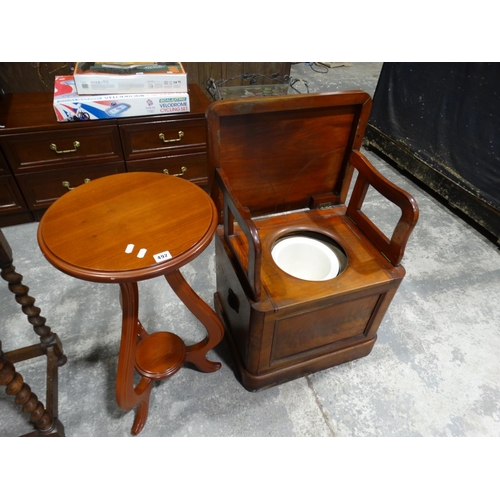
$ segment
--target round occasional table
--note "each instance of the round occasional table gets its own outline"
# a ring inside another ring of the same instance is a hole
[[[218,370],[222,364],[208,360],[205,355],[223,339],[223,326],[218,316],[194,291],[181,274],[180,268],[197,257],[210,244],[217,225],[217,215],[215,206],[208,194],[191,182],[165,174],[129,172],[101,178],[75,188],[52,204],[41,219],[38,230],[38,242],[41,250],[48,261],[64,273],[83,280],[119,284],[121,292],[122,328],[116,383],[117,404],[125,411],[138,406],[132,429],[132,434],[139,434],[147,420],[150,394],[155,381],[172,376],[188,361],[204,373]],[[181,338],[173,333],[164,331],[148,334],[138,320],[139,298],[137,282],[163,275],[176,294],[207,330],[207,338],[193,345],[186,346]],[[134,386],[134,371],[141,375],[139,382]]]

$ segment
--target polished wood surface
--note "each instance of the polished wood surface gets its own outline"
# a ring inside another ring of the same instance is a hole
[[[197,85],[189,85],[190,112],[167,115],[151,115],[127,118],[58,123],[53,108],[53,92],[40,92],[0,95],[0,156],[0,227],[14,224],[39,220],[49,206],[70,188],[78,186],[89,180],[121,172],[148,171],[181,177],[202,186],[207,184],[206,132],[204,113],[210,101]],[[168,140],[177,137],[182,130],[182,138],[165,143],[161,136]]]
[[[0,124],[5,125],[0,134],[10,134],[16,132],[34,132],[51,129],[56,130],[68,130],[102,126],[104,120],[93,120],[82,122],[57,122],[53,106],[54,91],[52,81],[52,88],[45,92],[33,92],[0,94]],[[198,85],[189,85],[189,91],[191,113],[182,113],[175,116],[203,116],[209,101]],[[152,116],[135,117],[105,120],[105,124],[118,123],[138,123],[151,120]],[[172,120],[173,115],[163,117]]]
[[[377,337],[377,330],[406,272],[400,264],[409,237],[418,219],[418,207],[413,197],[384,178],[359,151],[371,107],[371,97],[363,91],[341,92],[215,102],[207,109],[210,193],[218,208],[219,222],[216,240],[217,281],[216,308],[223,321],[241,382],[248,390],[258,390],[370,354]],[[341,248],[348,263],[337,277],[323,282],[303,280],[287,274],[278,267],[271,255],[273,247],[281,238],[292,235],[306,235],[325,240]],[[362,208],[369,185],[402,210],[392,235],[387,236],[363,213]],[[354,170],[358,172],[349,205],[345,204]]]
[[[21,305],[22,311],[26,316],[34,331],[40,337],[40,342],[30,346],[22,347],[6,353],[2,352],[2,346],[0,340],[0,385],[6,386],[6,393],[14,397],[15,404],[21,406],[23,412],[30,415],[30,421],[34,426],[34,431],[28,436],[65,436],[64,427],[58,417],[58,368],[66,363],[67,359],[63,351],[62,344],[58,336],[46,323],[46,319],[40,315],[41,309],[35,306],[35,299],[29,295],[29,288],[22,283],[23,276],[17,272],[13,262],[12,249],[0,229],[0,260],[1,276],[8,284],[9,290],[14,294],[16,302]],[[34,358],[45,355],[47,359],[46,396],[46,406],[42,403],[15,367],[14,363]],[[14,335],[13,331],[6,334]]]
[[[0,212],[5,223],[4,225],[9,225],[20,224],[33,221],[33,217],[28,211],[26,203],[14,178],[12,175],[6,174],[8,175],[0,175]]]
[[[0,151],[0,227],[24,223],[33,221],[34,219],[28,208],[23,196],[1,150]]]
[[[150,394],[155,381],[172,376],[187,362],[193,363],[201,372],[212,372],[220,368],[221,364],[207,360],[206,354],[223,339],[223,326],[217,315],[196,293],[181,275],[180,268],[198,256],[211,243],[217,224],[216,208],[208,194],[197,185],[177,177],[148,172],[130,172],[101,178],[83,185],[59,198],[46,212],[39,225],[38,238],[40,248],[50,263],[63,272],[80,279],[97,282],[118,283],[121,291],[122,331],[116,383],[117,404],[126,411],[138,407],[131,433],[138,434],[145,425],[148,413]],[[194,345],[185,346],[182,340],[171,332],[146,332],[139,320],[139,295],[137,282],[162,275],[186,306],[207,330],[206,338]],[[134,377],[137,371],[142,377],[136,385]]]
[[[145,171],[154,172],[181,177],[202,186],[206,186],[207,176],[207,158],[205,150],[192,153],[184,153],[181,158],[175,154],[158,157],[127,161],[127,171],[131,172],[138,171]]]
[[[60,198],[47,210],[47,216],[42,218],[38,231],[40,248],[50,262],[62,271],[79,278],[99,282],[113,282],[136,281],[162,275],[184,265],[201,253],[211,240],[217,223],[215,212],[211,200],[201,188],[180,178],[153,173],[133,172],[104,177],[83,185]],[[155,256],[169,251],[171,257],[160,262],[155,261]],[[134,250],[127,254],[128,245],[134,245]],[[138,256],[142,248],[146,251],[144,256]]]
[[[245,99],[212,103],[207,110],[207,121],[209,125],[209,163],[222,169],[230,180],[233,197],[254,216],[312,207],[327,202],[338,204],[345,201],[352,174],[349,158],[351,150],[360,148],[364,130],[371,106],[369,95],[361,91],[352,91],[331,95],[325,94],[318,100],[318,95],[305,94],[272,99]],[[209,184],[214,200],[218,202],[217,185],[214,181],[215,170],[211,168],[209,172]]]
[[[20,134],[6,135],[1,138],[2,148],[13,173],[22,173],[35,172],[45,169],[48,163],[54,169],[77,164],[81,166],[95,162],[95,158],[106,162],[119,161],[123,159],[122,151],[119,134],[115,125],[104,125],[100,126],[62,130],[58,130],[57,134],[52,130]]]
[[[358,175],[351,199],[347,208],[346,214],[360,230],[394,266],[398,266],[402,260],[407,242],[418,219],[418,207],[413,197],[390,182],[379,173],[361,153],[354,151],[350,157],[350,163],[358,170]],[[362,206],[369,186],[373,186],[378,192],[401,209],[402,214],[389,239],[362,211]]]

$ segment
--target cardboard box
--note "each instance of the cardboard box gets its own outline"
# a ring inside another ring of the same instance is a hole
[[[128,94],[178,92],[188,92],[187,75],[182,64],[178,62],[172,63],[106,63],[78,62],[75,66],[73,77],[79,94],[84,95]]]
[[[191,107],[188,92],[171,93],[106,95],[94,95],[90,96],[80,95],[76,92],[76,87],[72,76],[56,76],[55,81],[53,106],[58,122],[73,121],[79,121],[130,117],[137,116],[158,115],[189,112]]]

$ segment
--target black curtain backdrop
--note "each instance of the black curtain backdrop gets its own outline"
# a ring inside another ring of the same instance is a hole
[[[370,125],[390,138],[401,148],[437,171],[442,175],[495,209],[500,209],[500,63],[384,63],[374,97]]]

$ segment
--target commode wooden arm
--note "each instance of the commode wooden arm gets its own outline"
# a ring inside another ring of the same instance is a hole
[[[346,213],[347,215],[375,246],[393,265],[397,266],[401,262],[408,239],[418,219],[419,211],[415,199],[408,193],[395,185],[378,172],[360,152],[354,150],[350,157],[350,163],[358,172],[358,176]],[[361,210],[367,191],[370,184],[382,195],[401,209],[402,213],[390,240],[382,232]]]
[[[262,256],[260,239],[257,228],[249,215],[247,210],[242,206],[232,192],[229,180],[222,169],[218,168],[215,171],[215,180],[223,195],[223,209],[224,239],[231,249],[236,259],[240,275],[245,281],[248,289],[247,291],[254,301],[259,302],[261,294],[261,279],[260,274]],[[234,235],[234,223],[235,219],[248,240],[248,265],[246,269],[239,257],[233,245],[230,237]]]

